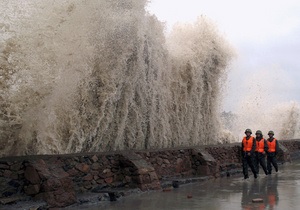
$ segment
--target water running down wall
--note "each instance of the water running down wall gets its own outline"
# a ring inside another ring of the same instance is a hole
[[[46,154],[120,150],[131,148],[140,149],[210,144],[222,140],[219,118],[220,89],[226,77],[226,69],[232,56],[232,51],[211,22],[202,16],[194,24],[176,25],[168,37],[164,37],[164,25],[145,11],[146,0],[136,1],[131,0],[113,1],[101,0],[79,1],[72,0],[47,2],[39,0],[2,0],[0,4],[0,85],[0,155]]]

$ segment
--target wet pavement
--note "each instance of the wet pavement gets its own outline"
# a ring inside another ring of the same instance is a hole
[[[115,202],[104,202],[96,206],[84,206],[78,207],[75,209],[97,210],[101,209],[112,210],[116,209],[129,210],[137,209],[150,210],[170,209],[179,210],[187,210],[198,209],[215,210],[228,209],[233,210],[248,209],[246,210],[257,209],[300,209],[300,162],[295,162],[290,164],[279,165],[279,172],[267,176],[261,173],[257,179],[252,176],[246,180],[242,179],[242,175],[233,177],[210,180],[205,182],[189,184],[167,192],[150,192],[126,197],[122,198]],[[264,201],[261,203],[253,203],[251,199],[260,198]]]

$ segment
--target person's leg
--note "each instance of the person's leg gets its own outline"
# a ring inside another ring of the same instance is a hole
[[[255,167],[253,157],[249,156],[251,157],[246,158],[248,159],[248,163],[254,176],[254,178],[257,178],[256,168]]]
[[[277,161],[275,153],[274,156],[272,158],[272,164],[274,167],[276,172],[278,172],[278,166]]]
[[[244,177],[245,179],[249,178],[248,173],[248,165],[247,160],[244,156],[242,159],[243,171]]]
[[[255,155],[255,159],[254,164],[255,162],[256,173],[259,174],[259,162],[260,162],[259,158],[259,154],[257,152]]]
[[[263,170],[267,176],[267,174],[268,174],[266,165],[265,156],[261,154],[260,161],[260,165],[262,166]]]
[[[271,161],[272,158],[269,154],[267,157],[267,168],[268,174],[271,174],[272,170],[271,162],[272,160]]]

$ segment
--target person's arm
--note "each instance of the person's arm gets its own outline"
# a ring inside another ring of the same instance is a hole
[[[268,140],[264,139],[264,150],[266,154],[268,151],[268,146],[267,141]]]
[[[242,140],[241,147],[241,155],[244,156],[244,147],[243,142]]]
[[[253,138],[253,143],[251,151],[252,154],[254,154],[256,149],[256,140],[257,139]]]
[[[276,155],[279,151],[279,144],[277,140],[274,141],[276,141],[275,149],[275,153]]]

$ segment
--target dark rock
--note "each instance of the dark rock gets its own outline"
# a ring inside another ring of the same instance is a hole
[[[139,184],[140,184],[144,183],[142,181],[142,177],[140,176],[132,176],[131,179],[132,177],[132,182]]]
[[[76,156],[77,157],[73,157],[73,159],[75,162],[79,162],[79,158]]]
[[[19,190],[19,186],[16,185],[18,184],[14,182],[18,182],[17,181],[9,179],[10,178],[0,177],[0,197],[2,193],[2,195],[8,197],[6,196],[10,196],[17,193]]]
[[[98,175],[102,178],[108,178],[113,176],[113,172],[112,174],[111,169],[104,169],[102,173],[101,173]]]
[[[110,170],[114,173],[115,173],[119,171],[119,168],[116,168],[114,167]]]
[[[158,165],[162,165],[163,161],[163,159],[159,157],[157,159],[157,163]]]
[[[78,199],[78,200],[80,204],[89,203],[90,201],[90,199],[86,198],[82,198]]]
[[[63,167],[64,171],[66,171],[66,172],[74,167],[70,165],[66,165],[64,166]]]
[[[84,182],[85,181],[89,181],[93,180],[93,175],[89,174],[83,177]]]
[[[99,196],[99,201],[109,201],[110,199],[108,193],[105,193]]]
[[[70,175],[68,176],[75,176],[79,174],[79,171],[73,168],[69,170],[66,172]]]
[[[136,173],[138,175],[145,175],[149,173],[149,170],[146,168],[139,168]]]
[[[62,169],[64,168],[56,168],[51,170],[52,177],[58,178],[60,179],[64,178],[69,177],[69,174]]]
[[[16,180],[18,180],[19,177],[17,171],[16,173],[15,171],[11,173],[10,178]]]
[[[110,198],[110,201],[117,201],[117,197],[115,193],[111,192],[112,193],[108,193]]]
[[[10,178],[12,174],[12,171],[8,170],[5,170],[3,174],[3,177]]]
[[[114,182],[112,186],[116,188],[121,188],[125,186],[125,183],[121,182]]]
[[[93,188],[91,191],[91,192],[96,193],[101,193],[101,189],[102,190],[108,187],[106,184],[101,184],[103,185],[98,185],[98,186]]]
[[[67,177],[68,178],[63,178],[59,180],[61,181],[63,188],[67,191],[74,191],[74,183],[71,178]]]
[[[5,197],[9,197],[15,194],[16,194],[16,190],[12,191],[5,191],[1,194]]]
[[[50,178],[52,179],[49,179],[43,183],[43,190],[46,192],[54,191],[60,188],[61,186],[62,188],[62,184],[59,179],[55,178]]]
[[[94,163],[98,161],[98,158],[95,154],[91,159],[93,163]]]
[[[94,170],[98,170],[100,168],[100,164],[95,162],[91,165],[91,169]]]
[[[158,180],[158,176],[157,176],[156,172],[150,172],[149,174],[151,182],[152,181]]]
[[[25,193],[28,195],[35,195],[39,193],[40,189],[40,185],[38,184],[34,185],[25,186],[24,189]]]
[[[0,164],[0,169],[9,169],[9,166],[5,164]]]
[[[13,161],[15,162],[7,161],[6,164],[10,166],[14,164],[15,163],[17,162]]]
[[[13,196],[5,198],[0,198],[0,204],[6,205],[7,204],[11,204],[16,202],[21,201],[26,199],[26,196],[16,195],[17,196]]]
[[[41,181],[40,177],[38,173],[34,167],[30,165],[26,167],[25,172],[24,174],[26,179],[32,184],[39,184]]]
[[[47,168],[46,166],[43,168],[38,169],[38,171],[39,175],[42,180],[46,180],[52,177],[52,175],[49,169],[50,168]]]
[[[17,188],[21,185],[18,181],[12,180],[8,182],[9,185],[13,187]]]
[[[172,184],[173,188],[179,188],[179,181],[173,181]]]
[[[93,186],[92,185],[90,181],[85,181],[84,183],[83,181],[83,186],[84,188],[89,190],[92,189]]]
[[[22,164],[23,163],[18,163],[11,165],[10,168],[12,171],[18,171],[23,167]]]
[[[24,170],[20,170],[16,173],[19,175],[23,175],[25,173]]]
[[[179,173],[183,171],[183,160],[180,158],[178,158],[176,162],[177,162],[176,168],[176,172]]]
[[[164,159],[163,162],[166,164],[170,164],[170,161],[168,159]]]
[[[76,203],[76,199],[75,194],[74,192],[63,192],[62,194],[56,195],[53,193],[48,193],[46,198],[46,202],[48,203],[50,207],[65,207],[70,205]]]
[[[98,176],[99,175],[99,171],[91,170],[89,173],[94,176]]]
[[[129,183],[132,181],[132,178],[129,176],[125,176],[125,180],[128,184]]]
[[[108,177],[104,179],[106,183],[110,184],[114,181],[113,177]]]
[[[97,184],[104,184],[105,183],[104,179],[97,179],[96,183],[97,181]]]
[[[112,165],[116,165],[118,162],[116,160],[112,159],[109,160],[109,161]]]
[[[90,169],[90,166],[86,164],[82,163],[80,163],[76,165],[75,168],[84,173],[88,173]]]

